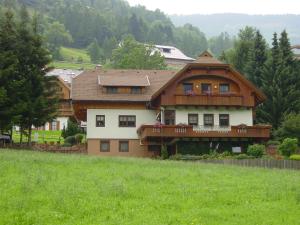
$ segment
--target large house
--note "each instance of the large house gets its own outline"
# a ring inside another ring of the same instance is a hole
[[[195,60],[195,59],[192,58],[185,55],[182,51],[175,47],[171,46],[159,45],[155,45],[155,49],[159,51],[162,56],[164,57],[165,61],[166,64],[171,67],[182,67],[188,63],[189,63]]]
[[[212,57],[209,52],[204,52],[198,59],[187,64],[180,71],[136,70],[108,70],[98,69],[84,72],[73,79],[72,88],[72,100],[74,112],[78,120],[87,121],[87,137],[88,153],[105,156],[127,156],[148,157],[159,154],[162,146],[167,146],[169,153],[173,153],[184,150],[179,146],[187,146],[191,143],[204,149],[222,149],[238,151],[243,150],[248,143],[267,141],[270,135],[270,126],[264,125],[254,125],[255,107],[265,100],[265,95],[259,90],[242,75],[232,68],[229,64],[225,64]]]

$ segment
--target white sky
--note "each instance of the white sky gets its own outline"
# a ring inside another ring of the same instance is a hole
[[[162,11],[168,14],[177,14],[181,15],[196,14],[202,14],[225,13],[235,13],[258,14],[300,14],[300,0],[127,0],[131,6],[139,4],[144,6],[148,9],[154,10],[158,8]]]

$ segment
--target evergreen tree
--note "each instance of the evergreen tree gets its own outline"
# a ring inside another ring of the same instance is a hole
[[[103,54],[102,50],[99,45],[97,39],[93,39],[95,40],[88,46],[88,52],[92,62],[95,63],[99,63],[99,62],[103,56]]]
[[[32,126],[38,127],[43,125],[54,118],[57,110],[57,98],[54,93],[57,93],[57,88],[55,78],[46,75],[46,67],[50,60],[50,56],[48,50],[47,51],[43,45],[42,36],[37,33],[37,20],[32,21],[27,12],[26,8],[22,8],[20,13],[21,19],[17,27],[17,51],[18,63],[17,72],[25,81],[21,89],[22,95],[20,98],[23,102],[20,123],[20,127],[28,129],[28,144],[31,145],[31,136]]]
[[[267,47],[266,42],[262,35],[261,35],[260,31],[257,30],[255,34],[254,43],[253,49],[249,50],[250,59],[247,66],[246,70],[246,74],[248,77],[256,86],[261,87],[262,85],[262,75],[265,68],[265,64],[267,60]]]
[[[141,27],[140,22],[135,13],[133,13],[129,20],[128,29],[129,29],[129,33],[132,34],[137,41],[143,41],[142,35],[142,31]]]

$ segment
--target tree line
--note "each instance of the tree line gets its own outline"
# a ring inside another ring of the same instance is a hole
[[[240,30],[238,37],[234,44],[234,47],[222,53],[220,59],[233,65],[237,70],[243,74],[258,87],[263,91],[267,98],[267,100],[257,108],[256,123],[265,123],[273,125],[273,135],[280,137],[288,134],[289,137],[295,137],[300,138],[300,64],[299,60],[296,60],[292,51],[287,32],[284,30],[279,36],[276,32],[273,35],[272,45],[269,47],[265,39],[258,30],[252,27],[246,27]]]
[[[21,133],[21,143],[22,141],[22,133],[28,135],[28,144],[31,144],[31,131],[33,126],[37,127],[42,126],[47,122],[52,120],[55,116],[57,109],[57,100],[56,96],[57,90],[56,80],[52,77],[46,76],[48,70],[47,66],[51,60],[49,51],[45,48],[42,36],[39,31],[39,24],[36,16],[30,16],[26,8],[22,7],[18,13],[17,18],[12,11],[8,10],[5,14],[0,23],[0,115],[0,134],[8,130],[12,136],[13,126],[19,126]]]

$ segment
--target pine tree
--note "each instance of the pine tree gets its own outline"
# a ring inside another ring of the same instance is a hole
[[[20,123],[20,127],[28,129],[28,144],[31,145],[31,136],[32,126],[38,127],[53,119],[57,110],[57,99],[55,95],[57,89],[56,82],[53,77],[46,76],[47,69],[47,65],[50,61],[50,55],[43,45],[42,38],[37,32],[37,24],[36,20],[31,20],[25,7],[23,7],[20,12],[21,18],[17,28],[18,35],[17,40],[17,47],[18,65],[17,72],[26,80],[21,89],[22,93],[21,97],[23,104]]]
[[[103,54],[102,50],[99,45],[97,39],[93,39],[95,40],[88,46],[88,52],[92,62],[95,63],[99,63],[99,61],[100,61],[102,57],[103,59]]]

